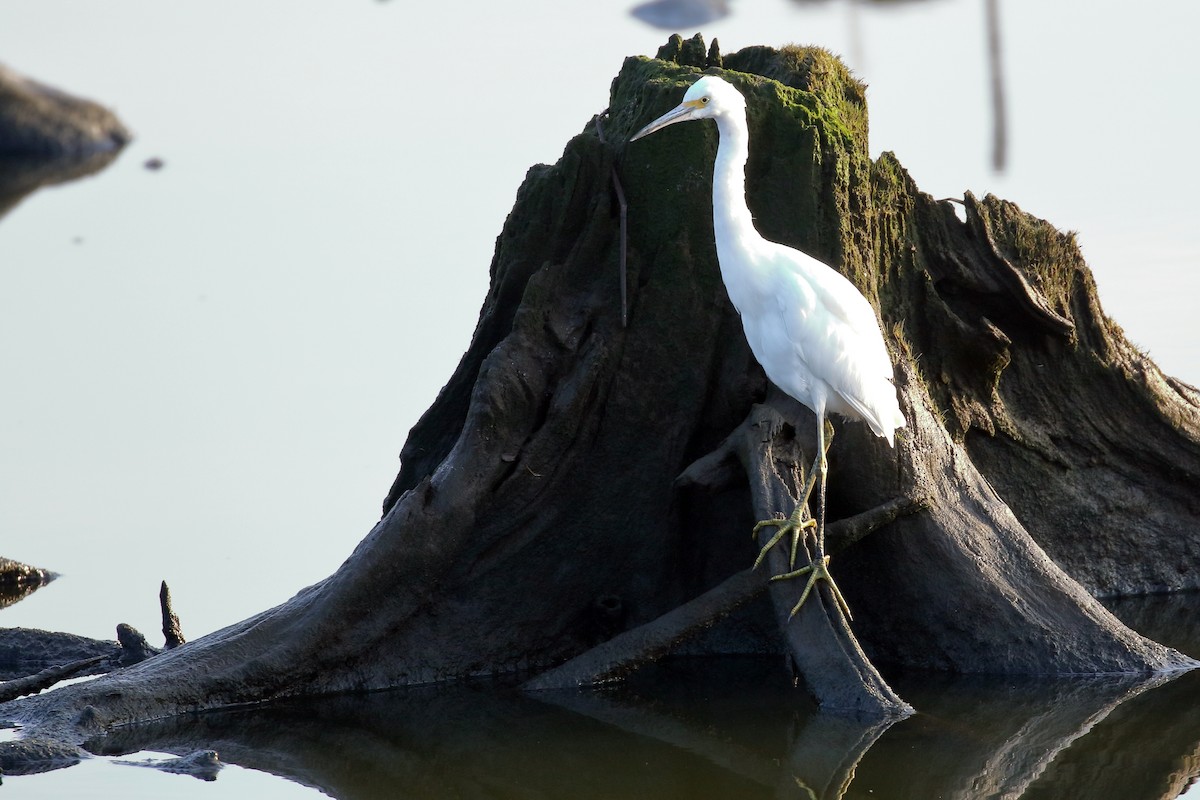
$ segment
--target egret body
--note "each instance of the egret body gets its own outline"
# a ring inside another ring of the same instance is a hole
[[[801,607],[818,579],[826,580],[844,613],[850,614],[828,573],[823,548],[826,463],[825,418],[831,412],[866,422],[873,432],[894,445],[894,431],[906,425],[892,382],[892,366],[873,307],[847,278],[811,256],[760,236],[745,200],[745,168],[750,150],[745,98],[730,83],[708,74],[689,87],[681,104],[638,131],[630,142],[678,122],[713,118],[720,134],[713,179],[713,220],[717,255],[724,285],[739,315],[751,350],[773,384],[814,411],[817,421],[817,455],[798,504],[788,520],[765,520],[754,528],[773,525],[780,530],[761,551],[756,565],[789,530],[793,535],[792,564],[799,535],[809,527],[816,527],[816,554],[809,566],[776,577],[810,576],[793,614]],[[817,522],[802,520],[809,496],[819,478]]]

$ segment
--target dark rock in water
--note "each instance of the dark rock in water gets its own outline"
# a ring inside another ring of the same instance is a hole
[[[0,65],[0,217],[40,186],[57,184],[95,173],[109,164],[131,139],[129,132],[112,112],[92,101],[76,97],[32,80]]]
[[[101,655],[115,655],[118,650],[117,642],[92,639],[72,634],[22,628],[0,628],[0,680],[9,680],[34,674],[45,669]],[[102,667],[82,674],[93,674],[108,670]]]
[[[56,578],[57,574],[45,569],[30,566],[0,556],[0,590],[9,587],[27,585],[42,585]]]
[[[131,136],[119,119],[109,110],[89,100],[76,97],[23,76],[0,65],[0,158],[17,157],[83,158],[99,153],[114,153],[130,141]]]
[[[37,589],[55,579],[57,574],[44,569],[29,566],[0,556],[0,608],[14,604]]]

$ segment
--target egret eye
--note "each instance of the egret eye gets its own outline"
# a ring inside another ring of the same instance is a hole
[[[703,104],[708,104],[710,100],[709,96],[705,96],[701,98],[702,105]]]

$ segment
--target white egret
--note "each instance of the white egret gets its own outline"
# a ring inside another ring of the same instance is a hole
[[[809,527],[816,527],[816,557],[809,566],[774,577],[779,579],[810,576],[792,615],[803,605],[818,579],[826,581],[843,612],[850,613],[827,568],[828,558],[823,555],[825,481],[827,475],[825,419],[829,412],[866,422],[874,433],[894,445],[894,431],[906,425],[892,382],[892,366],[873,307],[843,275],[809,255],[763,238],[757,231],[745,200],[745,169],[750,149],[745,97],[728,82],[708,74],[689,87],[681,104],[636,132],[630,142],[682,121],[714,119],[720,135],[713,176],[713,220],[718,263],[729,298],[739,313],[750,348],[771,382],[815,412],[817,423],[817,455],[796,507],[788,520],[765,520],[755,525],[755,533],[765,526],[777,526],[777,533],[761,551],[755,567],[787,531],[793,533],[792,568],[798,539]],[[819,476],[817,521],[803,521],[803,512]]]

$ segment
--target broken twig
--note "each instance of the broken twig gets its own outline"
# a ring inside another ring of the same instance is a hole
[[[182,632],[178,616],[174,612],[169,588],[166,582],[162,581],[159,595],[162,620],[162,629],[165,641],[164,649],[169,650],[184,644],[186,640]]]

